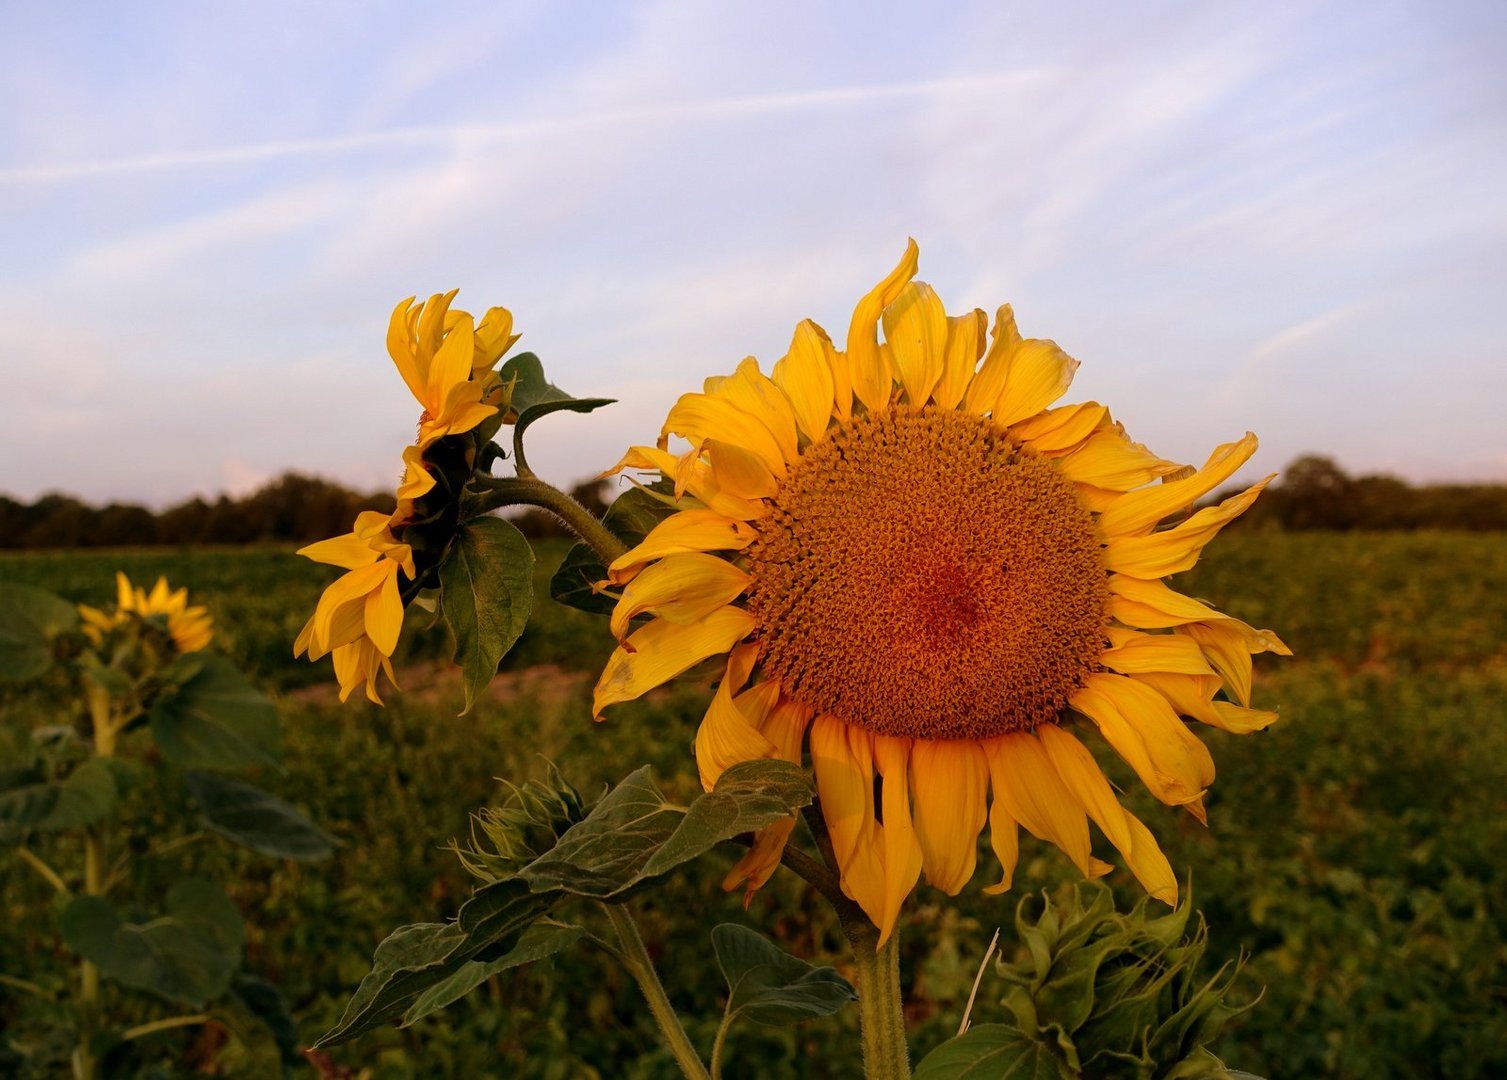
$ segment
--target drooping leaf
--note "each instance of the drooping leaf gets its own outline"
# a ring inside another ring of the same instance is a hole
[[[1080,1075],[1052,1052],[1049,1046],[1030,1038],[1013,1027],[1001,1024],[978,1024],[964,1034],[940,1045],[921,1061],[914,1072],[914,1080],[1080,1080]]]
[[[239,970],[231,979],[230,992],[243,1008],[270,1033],[280,1055],[285,1075],[289,1075],[290,1067],[302,1061],[297,1025],[286,1000],[278,987],[267,979]]]
[[[610,614],[616,602],[613,597],[593,591],[592,584],[606,579],[606,568],[593,550],[585,543],[578,543],[570,549],[551,580],[551,598],[564,605],[595,614]],[[627,546],[635,546],[664,518],[676,512],[676,506],[664,500],[665,493],[636,487],[625,492],[612,502],[603,519],[604,525]]]
[[[50,592],[22,585],[0,583],[0,678],[19,680],[36,678],[46,673],[53,664],[52,639],[76,626],[78,617],[75,607]]]
[[[167,915],[142,924],[125,924],[109,901],[97,896],[77,896],[61,914],[60,925],[65,943],[75,952],[94,963],[105,976],[128,987],[150,991],[164,998],[198,1008],[225,992],[239,963],[244,942],[244,926],[237,910],[217,887],[195,878],[177,882],[166,895]]]
[[[130,786],[137,766],[117,759],[89,758],[79,764],[62,781],[48,781],[35,768],[0,770],[0,844],[21,844],[30,832],[49,833],[90,826],[108,817],[116,807],[123,791]]]
[[[451,975],[436,983],[418,997],[403,1015],[402,1026],[406,1026],[457,1001],[496,974],[554,955],[575,943],[586,932],[581,927],[555,922],[541,921],[533,924],[522,934],[513,948],[499,958],[486,962],[472,960],[463,964]]]
[[[714,928],[711,935],[717,961],[728,984],[729,994],[723,1024],[728,1024],[740,1016],[758,1024],[782,1026],[834,1014],[857,997],[852,985],[832,967],[816,967],[788,954],[756,931],[733,924],[722,924]]]
[[[496,674],[498,663],[522,634],[532,608],[533,550],[516,527],[499,518],[484,517],[465,522],[440,568],[441,610],[454,640],[454,661],[462,667],[465,697],[464,716]]]
[[[601,407],[615,403],[617,399],[595,398],[567,398],[540,402],[520,411],[516,424],[516,431],[520,434],[535,421],[551,413],[559,411],[570,411],[580,413],[588,413]]]
[[[229,660],[212,654],[203,657],[202,667],[173,692],[165,693],[152,708],[150,723],[153,736],[165,759],[187,768],[238,769],[256,765],[281,766],[281,741],[278,717],[272,702],[256,690]]]
[[[808,773],[792,763],[773,760],[742,762],[726,770],[713,792],[700,796],[687,811],[669,804],[655,786],[649,766],[635,771],[599,801],[586,818],[563,834],[555,847],[519,872],[535,890],[552,889],[603,899],[616,897],[695,858],[718,843],[776,822],[812,800],[813,789]]]
[[[316,1049],[354,1037],[401,1015],[425,990],[449,977],[460,964],[447,965],[446,958],[465,937],[458,924],[422,923],[399,927],[379,944],[373,958],[373,968],[361,982],[337,1025],[312,1045]]]
[[[236,843],[265,855],[301,861],[317,861],[330,857],[339,842],[312,823],[292,804],[252,784],[209,773],[191,772],[185,775],[185,783],[200,808],[203,824]]]

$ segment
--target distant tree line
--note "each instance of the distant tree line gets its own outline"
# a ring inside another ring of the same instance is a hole
[[[1395,477],[1383,475],[1349,476],[1330,457],[1306,454],[1289,464],[1274,483],[1237,522],[1238,526],[1292,530],[1412,530],[1427,529],[1473,531],[1507,530],[1507,484],[1436,484],[1415,486]],[[1216,499],[1234,494],[1233,490],[1221,491]]]
[[[271,542],[305,543],[349,532],[357,514],[364,510],[393,511],[396,501],[391,493],[361,494],[332,481],[288,472],[241,499],[222,495],[212,501],[197,497],[156,512],[139,505],[115,502],[98,508],[66,494],[49,493],[28,504],[0,495],[0,549],[169,546]],[[526,534],[537,537],[565,535],[554,519],[541,511],[529,511],[514,521]],[[599,515],[606,509],[605,481],[591,481],[576,486],[571,494]]]

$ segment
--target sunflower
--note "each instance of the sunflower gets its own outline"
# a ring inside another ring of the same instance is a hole
[[[109,614],[86,605],[78,605],[84,632],[96,646],[101,645],[108,632],[125,623],[131,616],[142,617],[165,616],[168,631],[180,653],[196,652],[205,648],[213,641],[212,620],[203,606],[188,606],[186,588],[171,591],[165,577],[160,577],[150,592],[134,586],[123,572],[116,571],[117,603],[115,611]]]
[[[404,613],[401,576],[410,583],[418,579],[414,548],[399,537],[405,527],[437,512],[419,505],[439,483],[426,456],[441,439],[467,434],[497,412],[506,395],[494,365],[516,340],[509,310],[497,306],[488,310],[478,325],[468,312],[450,309],[456,290],[417,304],[412,296],[399,303],[392,313],[387,334],[388,354],[422,409],[416,441],[403,451],[404,472],[396,491],[397,505],[393,513],[361,512],[351,533],[303,547],[298,554],[348,571],[328,587],[294,643],[294,655],[316,660],[330,653],[344,702],[362,684],[370,701],[382,704],[376,688],[381,673],[396,687],[391,659],[400,635]]]
[[[1204,820],[1203,797],[1215,774],[1210,754],[1182,717],[1241,734],[1268,726],[1277,715],[1250,707],[1252,654],[1288,651],[1279,639],[1170,589],[1161,579],[1192,567],[1205,543],[1253,502],[1271,477],[1214,506],[1187,512],[1249,459],[1258,444],[1252,434],[1217,448],[1199,470],[1164,460],[1130,439],[1100,403],[1055,406],[1079,365],[1051,341],[1021,338],[1009,305],[998,308],[990,340],[983,310],[950,317],[931,287],[913,280],[919,252],[912,241],[898,266],[857,304],[842,352],[814,322],[802,321],[770,378],[750,358],[673,406],[656,446],[633,447],[615,469],[654,470],[673,483],[682,507],[608,567],[608,586],[621,588],[611,625],[620,643],[595,686],[594,712],[639,696],[707,658],[726,653],[721,683],[695,737],[696,763],[708,789],[731,764],[757,758],[810,759],[842,886],[887,938],[918,877],[953,895],[972,877],[985,822],[1003,875],[986,892],[1007,891],[1017,862],[1019,827],[1056,846],[1089,878],[1111,869],[1091,853],[1091,820],[1152,897],[1175,904],[1177,879],[1146,825],[1123,808],[1080,733],[1094,728],[1158,799]],[[766,828],[724,884],[754,892],[772,875],[795,820]],[[668,436],[687,439],[689,451],[670,453]]]

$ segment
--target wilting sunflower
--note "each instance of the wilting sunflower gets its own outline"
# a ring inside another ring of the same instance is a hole
[[[188,606],[186,588],[171,591],[165,577],[160,577],[150,592],[133,586],[125,574],[117,571],[117,603],[115,611],[108,614],[87,605],[79,605],[83,631],[97,645],[102,644],[106,635],[132,617],[165,616],[168,631],[180,653],[194,652],[206,648],[213,639],[212,620],[203,606]]]
[[[328,587],[294,644],[294,656],[307,654],[311,662],[331,653],[343,702],[363,683],[367,698],[381,705],[376,685],[381,672],[396,686],[390,658],[399,640],[404,613],[400,584],[417,579],[414,549],[399,538],[405,526],[427,516],[420,503],[437,485],[426,454],[440,439],[466,434],[497,412],[505,395],[494,365],[516,340],[509,311],[498,306],[488,310],[478,325],[468,312],[450,309],[456,290],[416,305],[411,297],[399,303],[391,315],[387,338],[389,356],[422,409],[416,441],[403,452],[404,472],[396,491],[397,505],[393,513],[361,512],[351,533],[303,547],[299,552],[312,560],[345,568],[348,572]]]
[[[726,652],[725,675],[696,736],[696,763],[707,788],[733,763],[768,756],[799,762],[808,750],[843,886],[887,938],[918,876],[953,895],[971,878],[985,819],[1003,876],[989,891],[1008,890],[1017,860],[1018,826],[1057,846],[1090,878],[1111,868],[1091,855],[1091,819],[1152,896],[1175,903],[1177,879],[1149,830],[1123,807],[1078,732],[1094,727],[1159,799],[1203,819],[1203,796],[1215,773],[1209,753],[1181,716],[1239,733],[1266,727],[1276,714],[1250,709],[1252,653],[1288,651],[1278,639],[1170,589],[1161,579],[1192,567],[1205,543],[1250,505],[1271,477],[1216,506],[1185,513],[1255,452],[1254,435],[1218,447],[1200,470],[1163,460],[1129,439],[1100,403],[1055,407],[1078,365],[1051,341],[1020,338],[1009,305],[999,308],[988,346],[984,311],[949,317],[931,287],[913,280],[919,254],[913,242],[895,270],[857,304],[843,352],[810,320],[798,325],[789,351],[766,378],[752,358],[674,405],[656,447],[634,447],[616,468],[655,469],[693,499],[608,568],[611,585],[623,587],[611,624],[620,641],[595,688],[595,711],[638,696],[708,657]],[[794,819],[765,830],[724,884],[758,889],[776,867]],[[670,434],[690,441],[682,455],[666,450]]]

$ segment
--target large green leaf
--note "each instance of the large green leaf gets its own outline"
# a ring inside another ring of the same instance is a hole
[[[373,958],[373,969],[363,978],[338,1024],[312,1045],[317,1048],[346,1040],[378,1026],[402,1014],[423,992],[447,978],[461,965],[447,963],[447,958],[465,938],[458,924],[422,923],[399,927],[379,944]]]
[[[166,897],[167,915],[142,924],[125,924],[111,904],[99,896],[77,896],[64,910],[59,921],[65,943],[76,953],[95,964],[105,976],[128,987],[145,990],[198,1009],[225,992],[239,963],[244,942],[244,926],[236,908],[217,887],[198,879],[186,879],[173,885]]]
[[[0,678],[21,680],[39,677],[49,670],[53,662],[51,641],[57,635],[73,628],[78,622],[77,608],[51,593],[23,585],[0,583]]]
[[[592,585],[606,578],[606,568],[593,550],[585,543],[576,543],[568,552],[550,582],[551,598],[564,605],[595,614],[610,614],[617,601],[612,597],[595,591]],[[627,546],[635,546],[664,518],[676,512],[676,507],[665,500],[664,493],[636,487],[623,493],[611,504],[603,520],[605,526]]]
[[[89,758],[81,763],[61,781],[48,781],[35,769],[0,770],[0,844],[21,844],[30,832],[55,832],[90,826],[109,816],[116,807],[123,789],[129,786],[137,766],[113,759]]]
[[[1045,1044],[1032,1039],[1013,1027],[1001,1024],[981,1024],[973,1027],[963,1035],[945,1042],[926,1056],[915,1069],[914,1080],[1080,1080],[1080,1074],[1072,1069]]]
[[[419,995],[403,1015],[402,1025],[407,1026],[432,1013],[446,1007],[472,991],[494,975],[555,954],[575,943],[585,932],[582,927],[549,921],[535,922],[523,933],[512,949],[497,959],[486,962],[472,960],[463,964],[450,975]]]
[[[281,765],[281,744],[279,720],[273,703],[255,689],[230,661],[218,655],[206,654],[198,671],[171,692],[165,693],[154,706],[150,716],[151,732],[163,756],[175,764],[188,768],[239,769],[254,765]]]
[[[498,663],[523,632],[532,608],[533,551],[516,527],[499,518],[481,517],[464,524],[440,567],[441,609],[454,640],[454,659],[463,669],[465,705],[462,715],[468,712],[496,674]]]
[[[317,861],[330,857],[338,842],[311,822],[293,804],[249,783],[209,773],[191,772],[185,776],[185,783],[200,808],[204,825],[236,843],[265,855],[301,861]]]
[[[733,924],[722,924],[712,929],[712,941],[717,960],[730,989],[723,1024],[727,1025],[740,1016],[759,1024],[788,1025],[833,1014],[857,998],[852,985],[832,967],[816,967],[788,954],[756,931]]]
[[[667,803],[654,783],[652,769],[646,766],[634,772],[598,802],[586,818],[565,832],[553,848],[518,873],[536,890],[553,889],[604,899],[616,897],[695,858],[723,840],[773,824],[811,801],[813,790],[809,775],[796,764],[775,760],[742,762],[725,771],[713,792],[701,796],[686,810]]]

